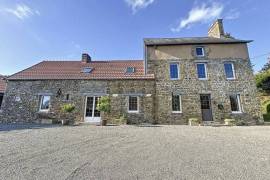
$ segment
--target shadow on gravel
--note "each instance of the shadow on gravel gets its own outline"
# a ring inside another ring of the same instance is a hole
[[[60,127],[60,125],[54,125],[48,124],[50,125],[34,124],[0,124],[0,132],[3,131],[10,131],[17,130],[32,129],[38,129],[51,128]]]

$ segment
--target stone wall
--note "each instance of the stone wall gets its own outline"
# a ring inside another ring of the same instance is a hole
[[[155,82],[151,80],[125,80],[117,81],[119,80],[111,81],[93,80],[89,81],[83,80],[45,80],[43,81],[9,81],[3,103],[2,110],[0,114],[0,122],[34,122],[41,121],[41,119],[50,119],[57,120],[61,119],[60,106],[65,103],[72,103],[76,106],[76,110],[72,114],[75,118],[76,121],[84,121],[85,107],[86,96],[98,96],[109,95],[111,96],[112,110],[109,118],[119,117],[122,114],[127,114],[129,123],[150,122],[154,121],[153,105],[155,94]],[[128,107],[128,95],[135,95],[139,96],[140,107],[139,112],[140,113],[132,114],[127,113]],[[40,99],[40,95],[51,95],[51,101],[50,110],[48,113],[44,113],[39,112]],[[66,95],[69,94],[69,100],[66,100]],[[60,88],[61,95],[58,94]]]
[[[194,46],[185,46],[185,48],[191,48],[185,51],[191,54],[179,57],[182,55],[177,53],[177,46],[173,46],[174,49],[169,50],[170,46],[166,47],[150,47],[148,54],[148,73],[154,73],[156,77],[156,115],[158,123],[167,124],[187,124],[188,118],[195,117],[202,118],[200,99],[200,94],[211,94],[212,111],[213,115],[213,120],[219,122],[223,122],[224,118],[232,117],[251,124],[256,122],[259,119],[261,119],[260,107],[252,69],[249,59],[243,59],[243,57],[248,57],[247,51],[245,52],[236,53],[233,57],[225,57],[226,51],[220,56],[224,58],[213,58],[213,51],[218,48],[211,49],[213,45],[205,46],[206,56],[202,58],[196,58],[194,55]],[[240,94],[241,100],[241,104],[243,108],[243,113],[239,114],[232,114],[229,96],[233,94]],[[180,94],[182,98],[182,113],[172,113],[172,93]],[[207,64],[207,68],[208,80],[199,80],[197,77],[196,63],[203,62]],[[236,80],[227,80],[225,76],[224,63],[227,62],[233,62],[236,75]],[[180,80],[170,80],[169,66],[171,62],[175,62],[179,63],[180,71]],[[218,104],[222,104],[224,106],[224,110],[218,109]],[[179,58],[167,52],[175,52]],[[246,45],[241,49],[245,49]],[[178,50],[181,51],[182,46]],[[227,47],[227,49],[231,49],[231,47]],[[238,47],[233,45],[232,45],[232,47]]]

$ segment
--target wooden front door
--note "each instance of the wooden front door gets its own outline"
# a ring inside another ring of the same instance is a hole
[[[213,121],[212,111],[211,104],[211,95],[209,94],[201,94],[200,97],[201,106],[202,118],[203,121]]]

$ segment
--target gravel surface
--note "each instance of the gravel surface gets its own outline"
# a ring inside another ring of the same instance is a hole
[[[132,126],[117,126],[101,127],[85,125],[72,127],[19,125],[21,126],[9,125],[0,125],[0,178],[5,180],[10,179],[42,179],[46,180],[51,179],[118,179],[216,179],[270,179],[270,127],[205,127],[171,126],[142,127]]]

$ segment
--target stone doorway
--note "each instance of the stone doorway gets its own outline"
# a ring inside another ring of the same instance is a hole
[[[209,94],[201,94],[200,97],[201,106],[202,118],[203,121],[213,121],[212,111],[211,104],[211,95]]]

